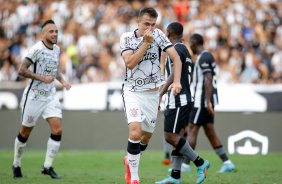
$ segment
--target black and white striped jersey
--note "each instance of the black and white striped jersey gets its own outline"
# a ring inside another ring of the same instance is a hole
[[[207,107],[206,100],[205,101],[206,97],[204,82],[204,74],[208,72],[212,72],[212,90],[211,101],[213,105],[214,106],[218,104],[217,84],[216,79],[216,64],[214,59],[211,53],[206,50],[204,50],[197,58],[197,60],[195,64],[193,75],[193,86],[195,94],[194,95],[194,107]]]
[[[124,90],[137,91],[143,91],[155,88],[160,86],[165,83],[161,70],[160,63],[160,57],[161,51],[165,51],[168,48],[173,46],[167,37],[162,31],[158,29],[154,29],[153,33],[154,37],[153,41],[150,45],[140,62],[131,70],[126,67],[126,77],[124,85]],[[143,37],[137,37],[136,33],[138,29],[133,32],[129,32],[125,33],[121,36],[120,41],[121,55],[125,51],[129,50],[133,50],[135,52],[140,48],[143,42]]]
[[[165,105],[167,109],[173,109],[178,107],[183,106],[188,104],[188,102],[192,102],[193,100],[190,89],[190,87],[192,75],[194,65],[191,59],[191,56],[188,50],[184,44],[180,42],[179,42],[174,45],[174,46],[177,52],[180,57],[182,63],[182,67],[181,80],[182,89],[179,94],[175,96],[173,95],[173,91],[171,90],[166,93],[166,96]],[[173,70],[173,63],[168,55],[165,62],[165,77],[167,80]]]

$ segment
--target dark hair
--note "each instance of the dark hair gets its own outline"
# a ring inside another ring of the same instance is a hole
[[[190,39],[190,40],[194,40],[195,41],[197,45],[203,45],[204,41],[203,42],[203,37],[199,34],[193,34]]]
[[[174,22],[168,25],[167,30],[170,30],[172,33],[173,34],[180,36],[183,34],[183,27],[180,23],[176,22]]]
[[[42,29],[48,24],[55,24],[55,22],[54,21],[50,19],[50,20],[45,21],[41,27],[42,27]]]
[[[144,14],[148,14],[149,16],[153,18],[157,18],[158,16],[158,14],[154,8],[150,7],[146,7],[142,8],[139,12],[138,19],[141,20],[141,18],[142,18]]]

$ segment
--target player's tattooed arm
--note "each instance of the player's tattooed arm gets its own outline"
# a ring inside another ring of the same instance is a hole
[[[58,70],[57,73],[56,78],[68,91],[71,87],[71,85],[67,82],[65,81],[62,75]]]
[[[52,76],[42,76],[30,71],[29,68],[33,63],[29,60],[25,58],[20,67],[18,72],[19,74],[20,75],[24,77],[32,79],[41,81],[47,83],[51,83],[54,79],[54,77]]]

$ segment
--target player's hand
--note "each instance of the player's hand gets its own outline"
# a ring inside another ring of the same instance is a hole
[[[62,84],[66,89],[68,91],[71,87],[71,85],[67,82],[66,82]]]
[[[209,101],[207,101],[207,111],[213,116],[215,116],[215,112],[213,108],[212,103]]]
[[[46,76],[42,79],[45,79],[42,81],[46,83],[49,84],[54,81],[54,77],[52,76]]]
[[[169,86],[168,91],[172,88],[173,88],[173,95],[176,96],[179,92],[180,94],[180,92],[182,88],[181,84],[179,83],[173,83]]]
[[[153,34],[151,30],[147,29],[146,31],[145,29],[144,38],[144,42],[152,43],[154,39],[154,38]]]

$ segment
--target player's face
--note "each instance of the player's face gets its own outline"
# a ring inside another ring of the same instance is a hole
[[[48,24],[44,27],[43,34],[44,32],[43,39],[45,39],[48,43],[52,44],[56,44],[57,43],[58,31],[58,30],[55,24]]]
[[[197,54],[196,49],[196,45],[195,40],[190,40],[189,43],[191,49],[193,53],[193,54]]]
[[[142,36],[144,35],[145,30],[149,29],[149,30],[153,32],[155,28],[156,22],[156,18],[151,17],[147,14],[144,14],[141,18],[141,20],[137,19],[137,21],[138,27]]]

